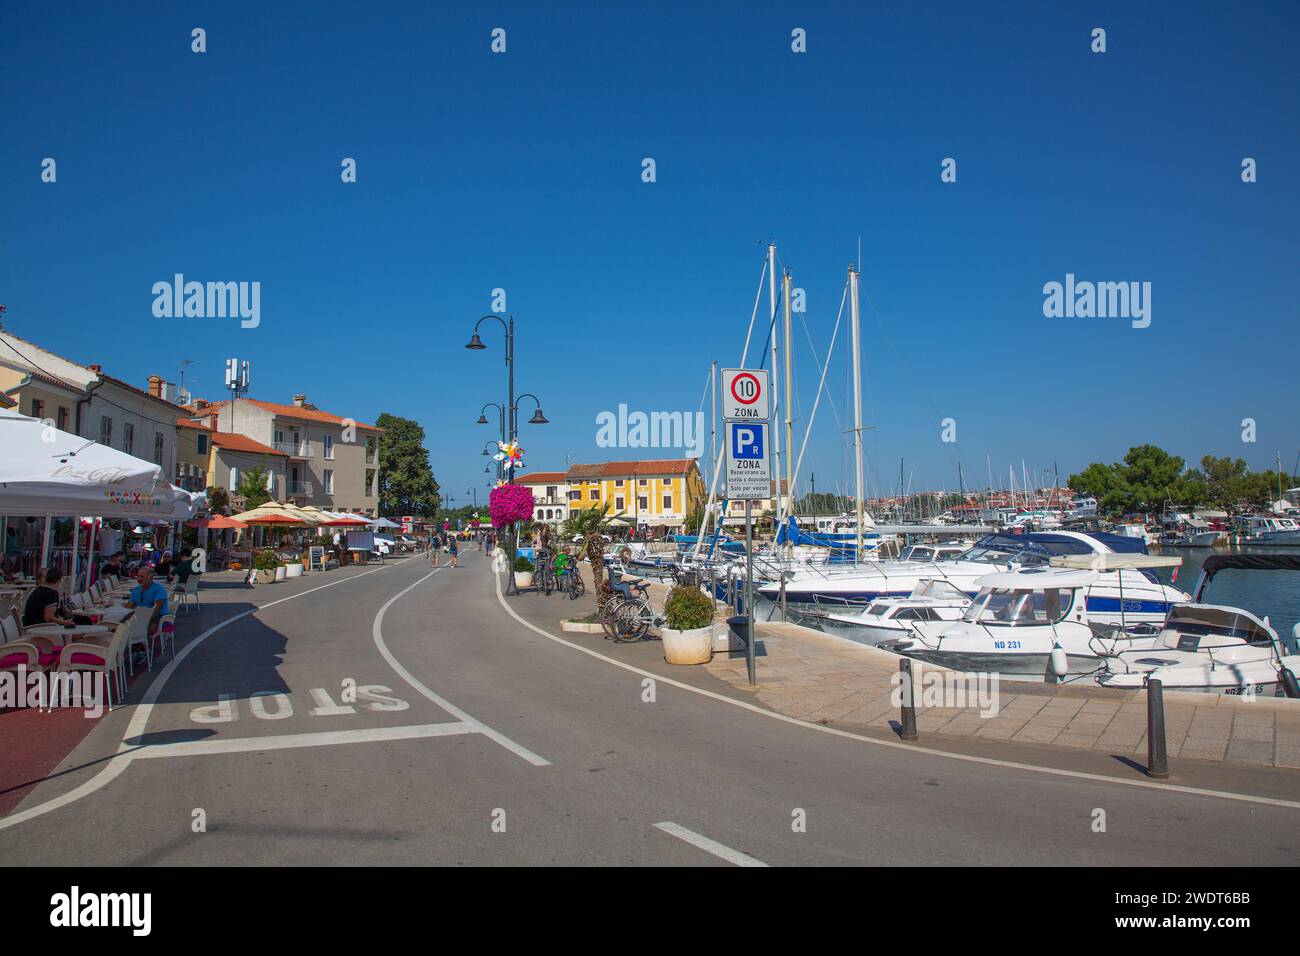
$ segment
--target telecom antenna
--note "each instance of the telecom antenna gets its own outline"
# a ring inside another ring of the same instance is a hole
[[[225,385],[231,391],[234,398],[238,398],[242,394],[246,393],[249,387],[251,379],[251,366],[248,360],[241,361],[236,358],[231,358],[227,360],[225,372]]]

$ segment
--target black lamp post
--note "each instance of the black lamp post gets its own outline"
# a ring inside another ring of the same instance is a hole
[[[504,319],[494,313],[480,317],[465,348],[472,350],[483,350],[487,348],[478,334],[483,321],[494,320],[501,324],[505,333],[505,351],[504,360],[507,370],[507,400],[501,408],[503,441],[510,442],[516,440],[518,435],[517,404],[514,393],[515,349],[515,338],[513,316]],[[514,578],[514,566],[517,544],[513,531],[510,535],[509,573],[507,594],[517,594]],[[539,400],[529,392],[524,397],[531,397],[538,406],[529,424],[545,424],[549,422],[542,413]],[[503,478],[509,483],[514,484],[514,468],[507,468],[504,460],[501,469]],[[481,411],[478,423],[488,424],[485,414],[486,404]]]

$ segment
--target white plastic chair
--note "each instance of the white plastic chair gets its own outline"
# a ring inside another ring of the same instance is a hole
[[[197,597],[198,589],[198,576],[191,575],[184,583],[178,582],[170,594],[175,602],[175,606],[179,609],[186,609],[192,599],[196,607],[201,608]]]
[[[119,623],[107,642],[77,641],[64,647],[57,669],[58,673],[84,672],[108,674],[112,679],[109,689],[108,710],[112,710],[114,689],[120,702],[125,700],[126,675],[123,658],[130,655],[126,650],[133,619]],[[58,701],[53,699],[49,702],[51,709]],[[62,686],[56,681],[53,686],[57,689]]]
[[[174,659],[175,653],[174,643],[175,639],[176,618],[175,613],[169,613],[162,616],[159,620],[159,629],[157,634],[158,648],[158,657],[170,644],[170,654]]]

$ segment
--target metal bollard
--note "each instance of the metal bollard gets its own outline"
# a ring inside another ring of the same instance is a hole
[[[1156,677],[1147,680],[1148,752],[1148,776],[1157,779],[1165,779],[1169,777],[1162,686],[1162,682]]]
[[[914,700],[914,688],[911,658],[904,658],[900,661],[902,701],[901,726],[900,739],[907,741],[913,741],[918,739],[915,707]]]

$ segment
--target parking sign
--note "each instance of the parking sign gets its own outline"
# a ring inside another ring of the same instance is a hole
[[[770,477],[770,462],[767,456],[767,444],[769,424],[765,422],[727,422],[726,426],[727,434],[727,497],[732,500],[765,499],[771,497]]]

